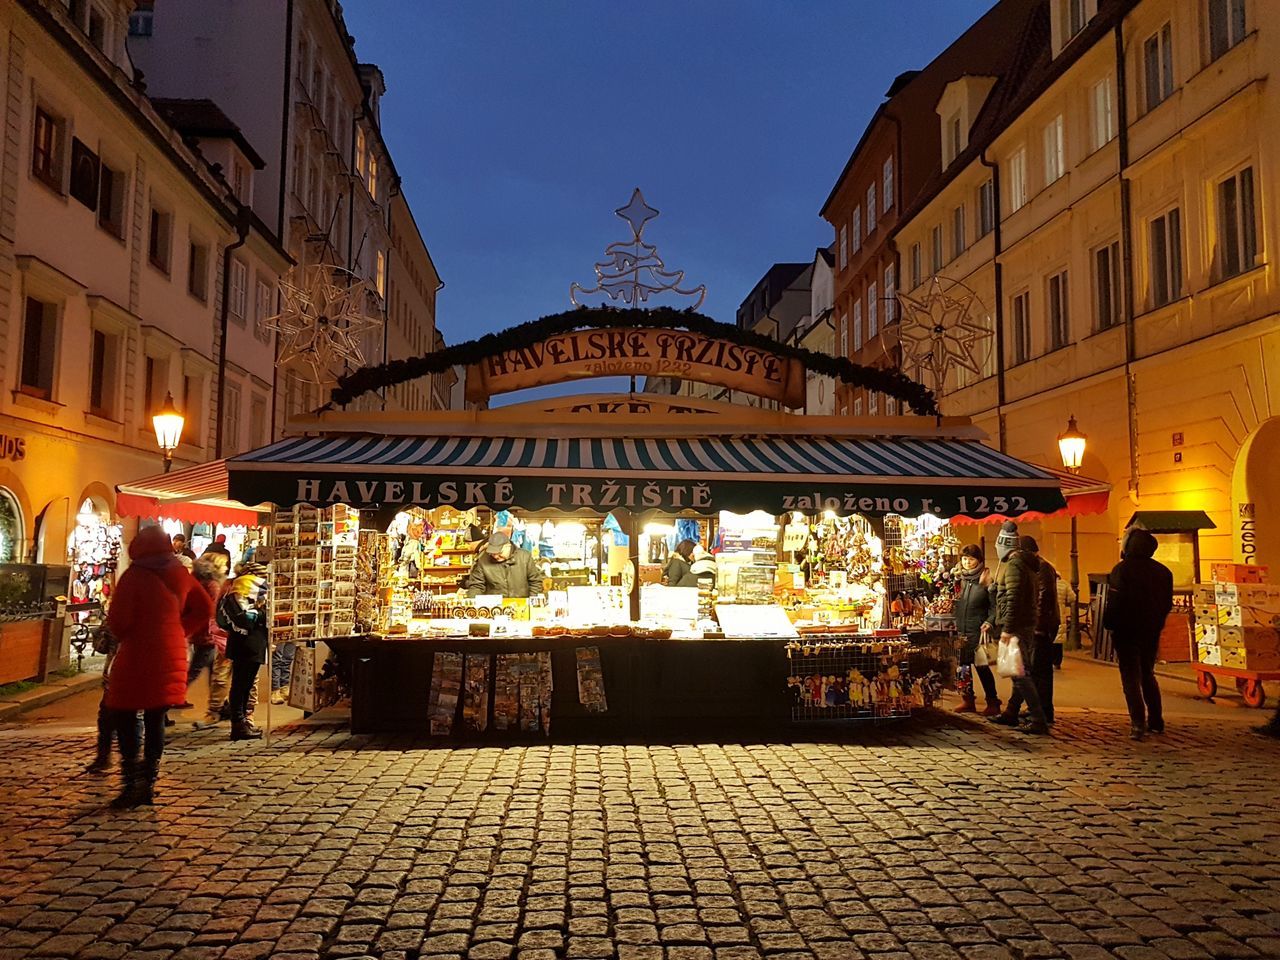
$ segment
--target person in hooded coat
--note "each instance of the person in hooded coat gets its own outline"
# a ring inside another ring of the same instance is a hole
[[[974,662],[978,646],[993,627],[994,605],[991,593],[992,573],[986,565],[983,551],[979,546],[970,544],[963,548],[959,564],[953,573],[956,581],[957,593],[954,610],[957,633],[961,640],[957,686],[961,696],[961,703],[956,712],[977,712],[973,678],[976,673],[982,687],[985,699],[984,716],[995,716],[1000,712],[1001,704],[991,666],[977,666]]]
[[[256,683],[259,670],[267,660],[269,649],[269,634],[266,604],[268,586],[266,578],[267,566],[256,562],[247,562],[238,567],[238,575],[221,597],[217,611],[217,624],[227,631],[226,656],[232,663],[231,688],[229,698],[231,721],[230,740],[261,739],[262,731],[252,724],[248,716],[250,694]]]
[[[1038,543],[1032,536],[1021,536],[1020,549],[1024,554],[1034,556],[1040,565],[1035,574],[1037,589],[1037,615],[1030,661],[1028,663],[1028,675],[1035,684],[1043,716],[1048,724],[1054,724],[1053,696],[1054,692],[1054,646],[1060,624],[1057,588],[1058,575],[1055,568],[1044,558],[1039,555]],[[1023,699],[1015,688],[1006,710],[1016,716],[1022,707]]]
[[[1173,578],[1170,570],[1153,558],[1158,544],[1151,532],[1134,527],[1127,531],[1122,547],[1121,559],[1109,575],[1106,603],[1103,614],[1103,626],[1111,632],[1123,689],[1131,720],[1131,738],[1138,741],[1148,732],[1159,734],[1164,732],[1161,692],[1154,671],[1162,629],[1173,604]]]
[[[214,607],[208,594],[182,565],[167,534],[159,526],[142,529],[129,546],[130,564],[118,581],[106,622],[119,643],[105,697],[119,740],[122,759],[123,789],[112,805],[118,809],[153,803],[153,793],[163,749],[166,711],[185,702],[187,685],[187,638],[206,627]],[[139,763],[140,736],[145,731],[145,758]],[[136,717],[140,711],[144,714],[141,729]]]
[[[1013,695],[1008,706],[999,714],[990,718],[991,722],[1014,727],[1028,734],[1044,734],[1048,732],[1048,725],[1034,680],[1036,647],[1035,640],[1039,615],[1042,584],[1040,577],[1041,563],[1036,555],[1022,549],[1015,521],[1006,521],[996,541],[997,555],[1000,561],[993,582],[996,609],[995,620],[1002,642],[1017,636],[1023,660],[1024,675],[1013,679]],[[1018,728],[1018,708],[1010,709],[1018,700],[1026,705],[1030,723]]]

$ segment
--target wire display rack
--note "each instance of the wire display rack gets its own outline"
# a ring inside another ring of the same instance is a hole
[[[912,647],[906,640],[865,637],[850,637],[803,641],[789,644],[787,650],[789,665],[788,688],[791,695],[791,716],[793,723],[836,720],[883,720],[910,717],[913,708],[931,705],[941,688],[936,673],[912,676]]]

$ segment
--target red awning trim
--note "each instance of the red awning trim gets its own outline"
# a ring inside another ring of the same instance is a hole
[[[1001,524],[1006,521],[1027,522],[1048,518],[1093,515],[1105,513],[1109,504],[1110,484],[1104,481],[1072,474],[1052,468],[1047,468],[1061,481],[1061,488],[1067,504],[1064,509],[1047,514],[1034,511],[1014,516],[995,514],[980,517],[954,516],[949,519],[953,525],[976,525]]]
[[[227,525],[256,526],[260,524],[263,510],[227,499],[228,478],[225,460],[218,460],[165,474],[159,474],[117,486],[117,512],[121,515],[155,519],[166,518],[195,523],[219,523]]]

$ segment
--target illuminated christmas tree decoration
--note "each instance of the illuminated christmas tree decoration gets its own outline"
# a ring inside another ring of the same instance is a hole
[[[368,284],[352,272],[332,265],[296,266],[280,284],[284,302],[280,314],[269,319],[264,325],[280,335],[279,365],[291,367],[306,379],[315,383],[333,382],[348,367],[361,367],[366,361],[360,342],[363,335],[381,327],[382,321],[365,313],[365,304],[369,290]]]
[[[994,334],[988,322],[984,324],[985,310],[975,292],[962,283],[935,276],[927,281],[920,293],[896,295],[900,316],[899,322],[886,327],[882,335],[887,352],[896,346],[901,350],[899,369],[919,376],[927,371],[934,381],[929,385],[936,392],[941,393],[951,370],[966,370],[980,379]]]

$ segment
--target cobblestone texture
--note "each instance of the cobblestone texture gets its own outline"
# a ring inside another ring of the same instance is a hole
[[[1030,740],[982,725],[933,720],[896,728],[864,730],[842,741],[783,744],[446,747],[302,726],[267,744],[231,744],[211,733],[182,736],[170,746],[154,808],[111,816],[103,807],[115,785],[76,776],[90,749],[86,739],[19,729],[0,738],[0,959],[40,957],[196,960],[211,958],[571,960],[995,960],[1005,958],[1165,960],[1280,956],[1280,747],[1236,727],[1200,722],[1179,724],[1165,738],[1132,745],[1114,720],[1078,715],[1064,717],[1053,741]]]

